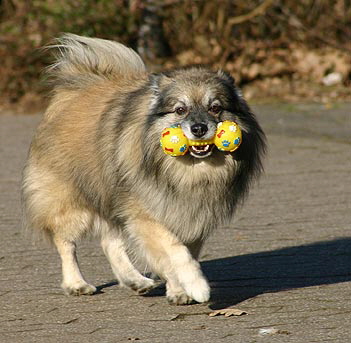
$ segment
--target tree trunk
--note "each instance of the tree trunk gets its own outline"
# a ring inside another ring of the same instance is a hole
[[[138,52],[144,60],[152,62],[156,58],[167,57],[171,55],[171,50],[169,45],[164,36],[162,21],[163,21],[162,14],[162,2],[160,1],[146,0],[143,4],[141,19],[141,23],[138,34],[138,39],[137,48]]]

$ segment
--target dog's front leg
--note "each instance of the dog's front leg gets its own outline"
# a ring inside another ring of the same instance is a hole
[[[192,299],[201,303],[209,300],[210,292],[209,286],[201,270],[198,262],[194,259],[186,246],[180,242],[178,238],[165,227],[147,215],[141,215],[139,211],[138,215],[132,217],[127,226],[129,233],[140,248],[139,251],[144,254],[144,258],[153,272],[165,279],[167,283],[167,298],[171,303],[178,304],[184,304],[189,303]]]
[[[155,282],[151,279],[147,278],[140,274],[138,270],[134,267],[127,254],[123,237],[117,228],[111,228],[107,227],[107,230],[103,232],[101,243],[103,250],[111,265],[113,271],[118,280],[120,285],[130,288],[137,292],[139,294],[143,294],[147,292],[155,286]]]

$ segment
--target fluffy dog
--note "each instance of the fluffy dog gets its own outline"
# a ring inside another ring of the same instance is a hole
[[[120,284],[143,294],[154,286],[155,281],[144,276],[136,269],[131,261],[129,250],[145,262],[150,270],[166,282],[166,293],[169,303],[186,304],[192,301],[205,302],[209,300],[210,289],[197,261],[202,244],[214,228],[229,222],[237,205],[245,196],[251,183],[262,171],[261,159],[265,150],[265,136],[254,115],[236,87],[233,78],[223,71],[214,72],[201,67],[189,67],[156,74],[148,73],[142,60],[134,51],[116,42],[66,34],[56,43],[56,62],[50,69],[54,89],[52,99],[32,142],[23,177],[23,202],[27,226],[45,235],[55,244],[62,260],[63,281],[61,286],[68,295],[93,294],[97,289],[85,280],[80,271],[76,256],[76,242],[85,234],[92,233],[101,238],[101,245]],[[242,130],[243,136],[241,147],[233,153],[219,151],[212,145],[191,148],[187,155],[179,157],[166,156],[160,147],[160,133],[166,127],[179,123],[186,136],[193,140],[213,138],[218,123],[225,120],[235,121]]]

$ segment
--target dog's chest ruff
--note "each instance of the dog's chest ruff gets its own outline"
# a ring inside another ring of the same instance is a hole
[[[233,209],[228,203],[228,192],[223,182],[216,180],[211,183],[206,182],[191,186],[178,185],[172,189],[164,187],[156,189],[150,193],[158,195],[151,197],[147,197],[143,203],[148,213],[153,216],[156,220],[162,223],[171,231],[178,236],[181,241],[189,243],[207,237],[216,226],[223,224],[223,220],[229,218]]]

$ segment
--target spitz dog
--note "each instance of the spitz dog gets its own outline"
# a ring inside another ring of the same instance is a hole
[[[238,204],[245,196],[251,183],[262,171],[262,160],[265,150],[265,136],[255,117],[235,85],[232,77],[223,71],[214,72],[202,67],[187,67],[159,73],[148,73],[142,60],[134,51],[116,42],[65,34],[54,45],[56,61],[49,69],[54,84],[51,102],[33,139],[23,176],[23,198],[26,226],[42,233],[54,243],[62,260],[63,290],[72,295],[93,294],[97,289],[85,280],[80,271],[76,256],[76,242],[87,233],[92,233],[101,238],[102,248],[120,285],[127,286],[141,295],[155,286],[155,280],[142,275],[132,262],[135,256],[144,261],[151,273],[166,281],[166,297],[171,304],[187,304],[194,301],[201,303],[209,300],[210,289],[197,261],[203,243],[214,228],[229,222]],[[179,124],[190,140],[203,140],[213,137],[218,123],[225,120],[237,122],[242,131],[242,145],[234,152],[221,152],[212,145],[192,147],[186,156],[172,157],[164,154],[160,146],[160,135],[164,128]]]

